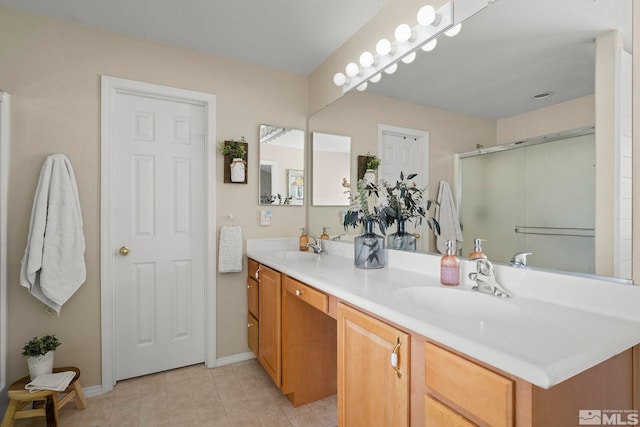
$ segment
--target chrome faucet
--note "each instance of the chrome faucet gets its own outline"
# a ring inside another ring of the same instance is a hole
[[[521,253],[516,253],[512,258],[510,262],[512,266],[517,267],[526,267],[527,265],[526,259],[528,255],[532,255],[532,253],[524,252],[519,252]]]
[[[314,253],[319,254],[327,254],[327,252],[324,248],[323,239],[322,239],[318,237],[309,236],[310,240],[313,240],[313,242],[309,242],[307,243],[307,247],[312,249]]]
[[[504,298],[511,298],[512,294],[499,285],[496,280],[493,265],[487,259],[481,258],[477,258],[476,261],[477,272],[469,273],[468,277],[472,280],[476,282],[476,284],[472,289],[481,292]]]

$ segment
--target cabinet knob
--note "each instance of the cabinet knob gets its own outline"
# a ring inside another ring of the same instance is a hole
[[[248,287],[246,288],[250,289],[255,287],[255,285],[250,284],[246,286]]]
[[[248,323],[248,328],[255,326],[255,323]]]
[[[260,269],[261,267],[259,266],[256,271],[255,274],[255,279],[258,280],[259,280],[259,275]]]
[[[303,293],[303,291],[298,289],[295,292],[296,296],[301,296]]]

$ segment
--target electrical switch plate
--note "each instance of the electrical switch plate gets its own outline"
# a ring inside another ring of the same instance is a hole
[[[260,213],[260,225],[263,226],[269,226],[271,222],[271,217],[272,215],[271,210],[261,210]]]

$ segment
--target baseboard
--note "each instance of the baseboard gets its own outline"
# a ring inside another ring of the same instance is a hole
[[[96,385],[98,386],[84,387],[83,388],[84,393],[86,398],[97,396],[105,393],[101,385]]]
[[[216,359],[216,367],[218,367],[231,364],[248,360],[254,359],[255,357],[254,353],[250,352],[245,352],[247,353],[242,353],[231,356]]]

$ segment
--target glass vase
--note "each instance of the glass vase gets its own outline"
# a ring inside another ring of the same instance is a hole
[[[384,246],[384,238],[375,233],[375,222],[371,221],[364,221],[364,233],[354,238],[354,264],[356,268],[371,269],[384,268],[386,261],[386,254]]]
[[[394,249],[408,251],[415,251],[417,238],[414,234],[406,232],[406,220],[399,220],[396,233],[391,234],[387,236],[387,247],[390,249]]]

